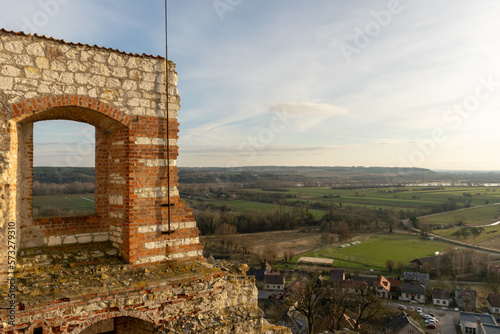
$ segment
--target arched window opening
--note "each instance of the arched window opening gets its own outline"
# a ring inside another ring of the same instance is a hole
[[[34,122],[33,137],[33,218],[52,217],[86,216],[95,214],[95,127],[86,123],[63,120],[51,120]]]
[[[94,324],[80,332],[82,334],[126,334],[130,333],[143,334],[150,334],[161,333],[157,329],[154,324],[145,321],[138,318],[128,317],[119,317],[103,320]]]

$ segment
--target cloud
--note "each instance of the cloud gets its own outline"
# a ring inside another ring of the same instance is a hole
[[[292,102],[284,103],[271,106],[270,111],[283,114],[290,118],[297,128],[299,132],[303,132],[309,130],[314,127],[333,117],[340,116],[345,116],[349,114],[345,108],[327,104],[307,102],[298,103]]]
[[[251,155],[287,155],[291,153],[304,155],[310,154],[327,153],[336,150],[351,150],[360,148],[362,145],[299,145],[295,146],[291,145],[279,145],[256,147],[247,146],[243,148],[233,147],[220,147],[186,148],[181,150],[184,155],[193,155],[219,157],[235,157],[239,156],[244,157]]]

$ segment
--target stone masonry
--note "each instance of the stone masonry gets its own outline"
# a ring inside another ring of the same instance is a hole
[[[176,118],[181,102],[176,88],[177,76],[174,63],[168,62],[169,88],[169,114],[170,138],[167,138],[167,128],[165,82],[165,60],[159,57],[132,55],[113,50],[65,42],[43,37],[0,31],[0,159],[0,232],[0,274],[6,274],[7,223],[14,222],[16,226],[16,250],[31,247],[66,245],[80,243],[110,241],[128,263],[138,265],[173,260],[200,259],[202,251],[195,222],[191,212],[178,197],[176,169],[178,124]],[[96,214],[89,217],[38,219],[31,218],[32,205],[33,122],[53,119],[62,119],[86,122],[96,127]],[[167,217],[169,209],[171,216],[170,233],[161,233],[168,230]],[[167,140],[170,144],[170,164],[167,160]],[[167,207],[167,195],[170,188],[171,206]],[[166,184],[169,171],[171,184]]]
[[[2,30],[0,37],[0,333],[86,333],[288,333],[288,329],[278,328],[264,323],[257,305],[257,292],[254,282],[244,274],[245,267],[212,265],[203,260],[198,228],[191,212],[179,197],[176,161],[178,130],[177,115],[180,108],[175,64],[160,57],[132,54],[94,46],[70,43],[46,37]],[[79,217],[57,217],[37,219],[32,218],[33,148],[33,122],[57,119],[74,120],[95,126],[96,206],[94,215]],[[168,94],[164,91],[168,77]]]

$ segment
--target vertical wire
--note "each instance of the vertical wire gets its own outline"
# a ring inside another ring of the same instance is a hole
[[[171,231],[171,202],[170,189],[171,191],[170,182],[170,131],[169,108],[169,77],[168,54],[168,17],[167,0],[165,0],[165,53],[166,51],[165,60],[165,72],[166,106],[166,124],[167,128],[166,132],[167,136],[167,184],[168,184],[167,188],[168,220],[168,233],[172,232]]]

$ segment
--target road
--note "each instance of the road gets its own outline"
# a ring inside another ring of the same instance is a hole
[[[426,332],[434,334],[456,334],[456,326],[459,322],[459,318],[460,312],[451,310],[438,308],[427,306],[423,306],[420,304],[413,304],[394,301],[387,301],[388,304],[395,307],[399,304],[406,306],[408,309],[412,306],[416,308],[420,306],[425,314],[433,313],[439,321],[437,328],[433,330],[425,328]],[[422,318],[415,312],[409,312],[409,314],[415,321],[421,322]]]

